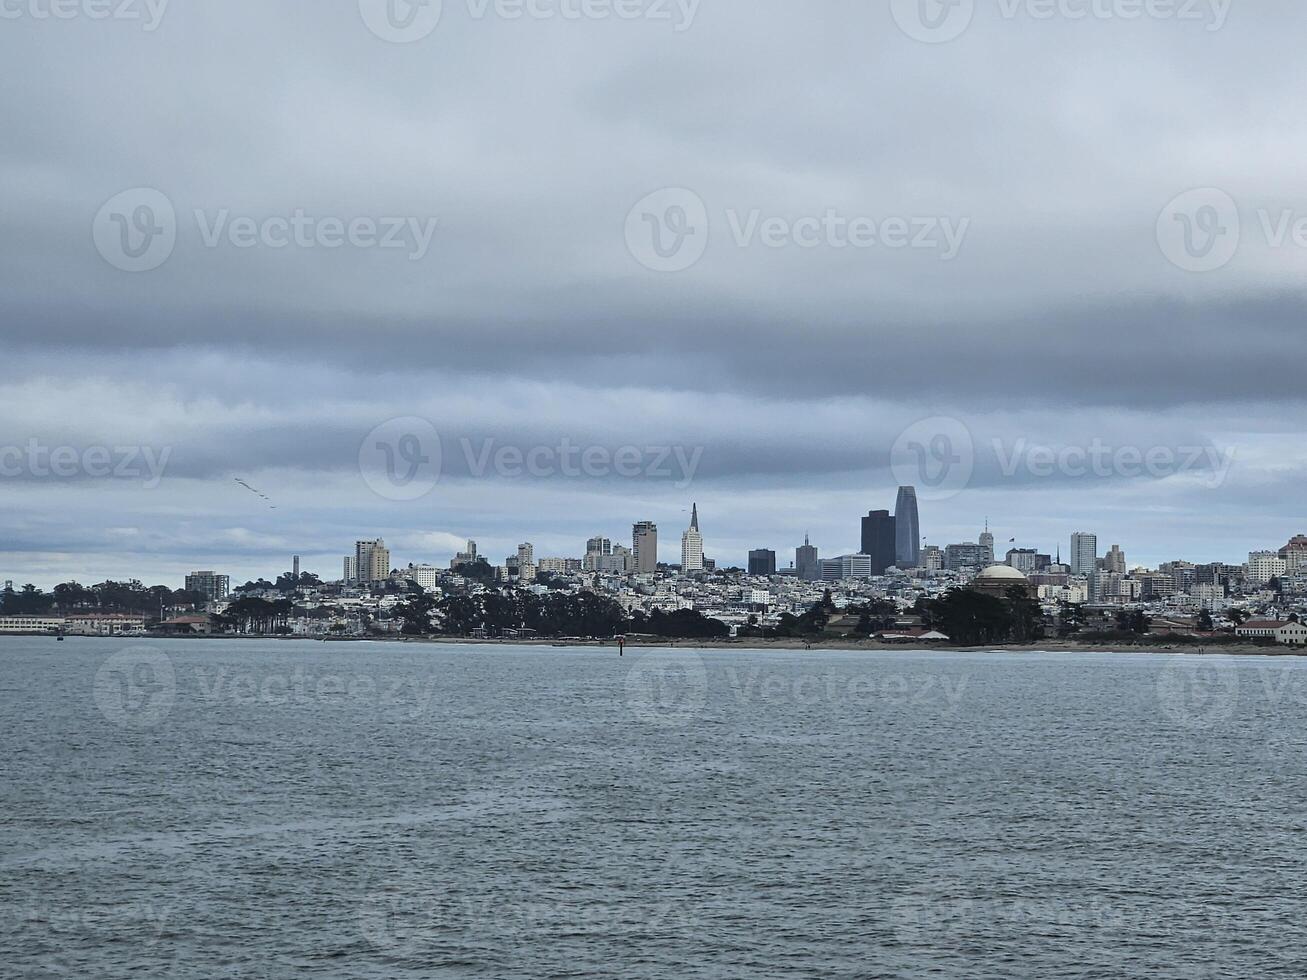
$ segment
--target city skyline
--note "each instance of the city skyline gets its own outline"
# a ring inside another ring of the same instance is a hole
[[[345,556],[343,574],[331,569],[341,569],[339,554],[301,549],[292,556],[292,565],[285,570],[297,573],[301,567],[327,582],[339,578],[348,584],[365,580],[358,569],[368,568],[367,581],[380,581],[388,576],[392,567],[419,566],[447,567],[465,556],[464,545],[480,549],[472,554],[484,558],[493,566],[501,564],[499,554],[503,550],[509,562],[522,559],[523,549],[529,549],[528,557],[581,560],[593,547],[603,556],[621,552],[631,555],[630,573],[650,573],[651,567],[640,567],[635,553],[642,535],[649,535],[657,548],[657,565],[672,567],[683,565],[687,540],[694,542],[692,552],[719,569],[749,569],[756,553],[772,552],[776,571],[797,570],[802,548],[815,548],[818,563],[844,556],[867,555],[868,517],[858,518],[863,536],[857,547],[825,547],[808,532],[795,545],[753,542],[738,562],[720,556],[712,538],[705,537],[699,530],[699,503],[691,502],[689,526],[680,538],[678,553],[674,557],[665,553],[674,543],[659,540],[657,522],[649,520],[634,522],[630,549],[619,543],[615,549],[612,537],[588,535],[583,541],[552,547],[537,543],[561,541],[559,535],[535,536],[528,533],[511,536],[520,543],[505,551],[496,540],[482,536],[457,539],[447,552],[434,551],[394,556],[384,537],[355,540],[352,554]],[[1051,546],[1014,536],[1007,539],[1008,547],[996,547],[994,530],[987,518],[981,526],[933,539],[926,533],[922,545],[941,552],[948,546],[978,549],[990,557],[976,565],[1005,564],[1010,550],[1053,560],[1063,555],[1063,542],[1057,541]],[[1121,544],[1104,545],[1098,533],[1078,530],[1066,534],[1066,564],[1073,575],[1088,575],[1097,562],[1116,554],[1124,560]],[[1136,568],[1153,568],[1172,561],[1188,561],[1197,564],[1244,564],[1254,552],[1274,553],[1281,546],[1273,541],[1250,543],[1245,551],[1227,559],[1176,553],[1155,561],[1133,556],[1146,554],[1142,549],[1127,546],[1131,559],[1117,570],[1123,572]],[[74,574],[57,580],[41,581],[18,572],[0,574],[0,581],[10,579],[48,590],[67,581],[150,579],[152,575],[120,570],[103,575]],[[883,523],[876,532],[880,552],[897,551],[900,542],[894,513],[883,509],[870,511],[871,519]],[[283,574],[266,566],[238,565],[222,568],[218,576],[235,584]],[[190,576],[216,574],[191,570],[199,564],[192,561],[186,570],[170,570],[154,575],[163,582],[182,576],[189,583]],[[899,486],[896,508],[915,498],[915,487]],[[1084,550],[1078,551],[1077,541],[1084,541]],[[921,530],[920,518],[915,514],[917,530]],[[895,564],[881,559],[880,565]],[[878,570],[877,561],[868,566]],[[522,545],[523,536],[531,541]]]

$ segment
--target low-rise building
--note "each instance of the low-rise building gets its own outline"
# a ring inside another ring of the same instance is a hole
[[[1279,628],[1276,632],[1277,643],[1290,646],[1307,646],[1307,625],[1296,622],[1289,622]]]
[[[1237,636],[1249,638],[1276,638],[1278,631],[1291,623],[1278,620],[1251,620],[1237,627],[1235,631]]]
[[[64,628],[65,620],[61,618],[36,616],[10,616],[0,618],[0,633],[54,633]]]

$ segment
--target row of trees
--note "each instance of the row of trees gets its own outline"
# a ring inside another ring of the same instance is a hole
[[[966,589],[954,589],[937,599],[920,599],[915,607],[925,627],[945,633],[955,645],[970,646],[1009,642],[1020,643],[1037,641],[1044,638],[1046,629],[1039,601],[1028,597],[1021,587],[1015,586],[1002,598]]]
[[[147,587],[137,580],[126,582],[110,581],[87,587],[75,582],[60,584],[50,594],[29,584],[18,590],[7,588],[0,592],[0,615],[45,615],[57,612],[65,614],[91,613],[158,614],[161,608],[194,610],[203,607],[205,599],[201,593],[174,590],[162,585]]]
[[[729,636],[729,627],[692,609],[665,613],[657,610],[648,616],[639,610],[629,619],[617,601],[591,592],[547,594],[486,592],[471,596],[457,595],[439,599],[427,593],[413,593],[392,613],[403,621],[402,632],[408,635],[430,635],[436,633],[464,637],[483,630],[488,636],[501,636],[507,631],[527,630],[544,637],[574,637],[605,638],[623,634],[657,635],[672,638],[708,638]]]

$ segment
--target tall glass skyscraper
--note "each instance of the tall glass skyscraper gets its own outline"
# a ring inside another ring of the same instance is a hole
[[[888,567],[896,564],[895,550],[896,544],[895,518],[887,510],[871,511],[868,516],[862,519],[861,553],[871,557],[871,575],[882,575]]]
[[[1096,571],[1097,553],[1097,538],[1095,534],[1087,532],[1074,532],[1071,538],[1070,570],[1073,575],[1091,575]]]
[[[912,486],[904,486],[899,488],[894,517],[895,521],[896,547],[896,565],[902,569],[919,568],[920,560],[921,536],[916,489]]]

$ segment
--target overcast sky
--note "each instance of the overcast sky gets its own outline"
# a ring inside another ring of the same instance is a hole
[[[468,537],[496,562],[527,540],[540,556],[577,556],[598,532],[628,544],[633,521],[656,520],[670,562],[696,500],[710,558],[741,564],[749,548],[774,547],[786,565],[807,531],[826,556],[857,550],[860,515],[892,505],[900,482],[919,485],[923,535],[934,545],[974,539],[988,517],[999,540],[1051,552],[1081,529],[1124,547],[1130,562],[1241,560],[1303,531],[1307,132],[1301,122],[1307,9],[1292,0],[957,0],[821,0],[506,0],[258,2],[63,1],[5,0],[0,10],[0,338],[0,578],[40,584],[133,577],[179,586],[188,570],[215,568],[239,580],[286,571],[297,552],[308,569],[335,578],[355,538],[386,537],[396,564],[446,561]]]

